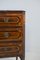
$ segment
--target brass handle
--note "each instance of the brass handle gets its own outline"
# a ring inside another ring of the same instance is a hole
[[[9,37],[9,33],[8,32],[4,32],[4,35],[3,33],[4,37],[8,38]]]
[[[4,22],[6,22],[7,23],[9,19],[8,18],[4,18]]]
[[[0,47],[0,51],[10,51],[11,49],[12,48],[6,47]]]
[[[12,48],[6,47],[5,46],[4,51],[10,51],[11,49]]]
[[[9,49],[6,47],[5,46],[4,51],[7,51]]]

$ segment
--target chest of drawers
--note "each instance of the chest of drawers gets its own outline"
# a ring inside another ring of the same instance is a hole
[[[25,11],[0,11],[0,58],[7,57],[16,57],[16,60],[18,59],[19,56],[21,60],[26,60],[24,59],[25,57]]]

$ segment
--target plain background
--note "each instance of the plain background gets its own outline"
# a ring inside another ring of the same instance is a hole
[[[40,60],[40,0],[0,0],[0,10],[25,10],[26,11],[25,18],[25,53],[26,57],[25,55],[25,60]],[[16,60],[13,58],[4,58],[0,59],[1,60],[14,60],[12,59]]]

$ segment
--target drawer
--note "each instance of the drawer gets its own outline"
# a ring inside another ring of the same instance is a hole
[[[18,41],[22,40],[23,36],[23,34],[21,30],[17,30],[19,31],[7,32],[0,32],[0,41],[4,41],[2,40],[7,41]]]
[[[23,27],[15,28],[16,27],[12,28],[8,28],[4,27],[6,28],[0,28],[0,32],[19,32],[19,31],[23,32]]]
[[[5,47],[0,47],[0,53],[5,52],[3,53],[7,53],[11,52],[16,53],[18,50],[19,52],[20,47],[16,46],[9,46]]]
[[[15,15],[12,17],[8,16],[10,17],[0,17],[0,26],[16,26],[14,25],[18,26],[22,26],[23,24],[23,20],[22,16],[15,16]]]
[[[0,54],[4,54],[7,55],[12,54],[10,55],[14,54],[18,55],[16,54],[22,54],[23,50],[22,52],[23,49],[23,47],[22,43],[14,43],[16,44],[10,43],[7,45],[7,43],[5,44],[6,43],[1,43],[0,46]]]

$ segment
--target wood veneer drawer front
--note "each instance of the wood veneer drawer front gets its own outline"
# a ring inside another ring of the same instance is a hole
[[[4,39],[8,39],[11,40],[9,39],[17,40],[21,40],[23,38],[23,34],[21,30],[20,32],[19,30],[16,32],[0,32],[0,40]]]
[[[19,47],[17,46],[12,46],[8,47],[0,47],[0,53],[4,53],[2,52],[7,53],[11,52],[16,53],[18,50],[19,52]]]
[[[17,55],[18,54],[22,54],[23,52],[22,53],[23,48],[22,47],[22,43],[15,44],[9,43],[7,46],[5,43],[1,45],[0,43],[0,54],[11,54],[12,53]],[[3,45],[3,46],[2,47],[2,45]]]
[[[3,32],[1,33],[6,32],[21,32],[19,31],[23,32],[23,27],[16,27],[10,28],[4,27],[6,28],[0,28],[0,32]]]
[[[18,26],[22,26],[24,21],[23,18],[23,16],[19,15],[21,16],[17,15],[13,15],[12,17],[8,16],[10,17],[0,17],[0,26],[3,26],[1,25],[6,26],[4,25],[8,26],[12,25],[10,26],[16,26],[14,25]]]

